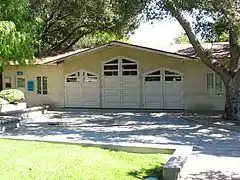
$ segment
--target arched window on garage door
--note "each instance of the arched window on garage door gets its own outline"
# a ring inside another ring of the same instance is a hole
[[[172,81],[182,81],[182,77],[180,73],[168,70],[165,70],[165,81],[169,81],[167,82]]]
[[[93,73],[84,70],[80,70],[78,71],[70,74],[66,76],[65,87],[65,106],[68,107],[100,107],[100,99],[99,76]]]
[[[103,64],[103,68],[102,87],[102,106],[108,108],[121,108],[119,107],[127,108],[131,107],[134,108],[139,107],[139,82],[138,63],[135,61],[128,58],[122,57],[118,57]]]
[[[144,75],[143,80],[143,106],[146,108],[168,109],[182,109],[183,107],[183,101],[182,97],[183,93],[183,80],[182,75],[181,73],[176,71],[163,68],[160,68],[160,69],[149,72]]]
[[[183,109],[183,78],[182,73],[179,72],[174,70],[165,69],[164,72],[164,107],[167,109]]]
[[[147,73],[143,76],[143,104],[144,108],[151,108],[162,109],[163,107],[163,94],[162,75],[162,70],[158,69]]]

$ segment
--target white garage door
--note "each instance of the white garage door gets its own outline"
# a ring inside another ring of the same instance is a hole
[[[138,108],[139,106],[139,81],[138,64],[134,61],[124,58],[117,58],[108,62],[103,65],[102,98],[102,107],[107,108]]]
[[[183,82],[182,75],[178,72],[171,70],[164,69],[160,69],[146,74],[143,79],[143,100],[144,108],[148,108],[167,109],[182,109],[183,107],[182,95],[183,93]]]
[[[100,102],[99,98],[100,94],[99,85],[99,77],[96,75],[92,73],[85,71],[79,71],[66,76],[65,81],[65,107],[98,107],[100,106]]]

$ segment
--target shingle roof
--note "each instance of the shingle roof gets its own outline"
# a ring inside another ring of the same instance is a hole
[[[227,42],[221,42],[217,43],[207,43],[203,44],[203,48],[204,48],[211,51],[213,56],[217,59],[225,59],[230,57],[229,43]],[[197,57],[196,53],[191,44],[181,44],[172,47],[172,51],[176,53],[192,57]]]

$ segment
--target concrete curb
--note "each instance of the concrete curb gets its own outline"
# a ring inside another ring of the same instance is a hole
[[[193,150],[193,147],[186,147],[184,148],[180,148],[176,149],[172,156],[171,157],[168,161],[164,166],[163,171],[163,176],[164,180],[177,180],[179,178],[180,172],[182,169],[187,159],[188,155],[190,155]]]
[[[78,145],[84,147],[93,147],[118,151],[123,151],[133,153],[153,154],[156,153],[168,154],[172,154],[171,158],[167,161],[163,168],[163,174],[164,180],[177,180],[178,177],[180,172],[183,167],[183,166],[186,161],[188,155],[192,152],[193,148],[192,146],[182,146],[166,145],[152,144],[130,143],[106,143],[87,141],[73,142],[69,141],[57,140],[45,140],[41,138],[33,137],[35,138],[17,137],[2,136],[0,139],[14,140],[31,141],[50,143],[57,143],[74,145]]]

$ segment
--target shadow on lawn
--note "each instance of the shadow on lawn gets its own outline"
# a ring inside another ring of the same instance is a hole
[[[157,166],[156,166],[152,168],[148,169],[143,168],[139,170],[136,170],[128,172],[128,175],[133,177],[137,179],[144,179],[148,177],[154,177],[160,180],[164,179],[163,178],[163,167],[164,165],[162,164]]]

